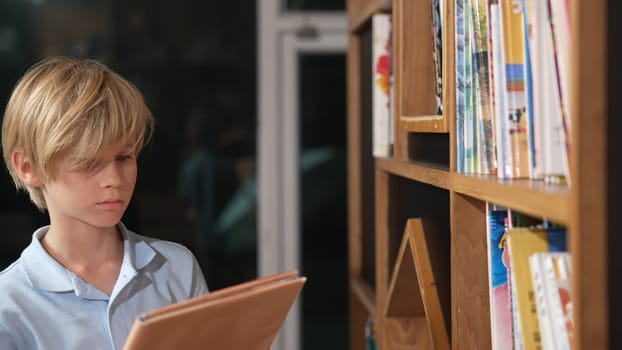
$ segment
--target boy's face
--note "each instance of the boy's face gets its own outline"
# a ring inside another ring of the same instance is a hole
[[[107,228],[115,226],[120,220],[128,205],[134,191],[137,173],[136,155],[132,146],[119,145],[105,152],[97,161],[99,165],[94,171],[75,170],[66,164],[60,164],[55,180],[43,184],[43,192],[52,225],[64,227],[75,227],[75,225],[85,225],[98,228]]]

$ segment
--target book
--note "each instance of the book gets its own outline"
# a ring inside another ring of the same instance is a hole
[[[374,157],[388,157],[391,152],[390,148],[391,132],[391,118],[390,113],[391,109],[391,87],[390,66],[391,60],[390,55],[391,37],[391,15],[384,13],[378,13],[373,15],[372,20],[372,68],[371,66],[373,80],[372,89],[372,151]]]
[[[535,165],[535,178],[544,180],[553,183],[565,183],[569,178],[568,159],[562,114],[559,91],[552,31],[547,1],[528,0],[526,9],[527,21],[529,28],[529,47],[531,52],[533,91],[533,117]]]
[[[529,161],[526,95],[525,49],[523,25],[523,10],[522,1],[510,0],[499,0],[502,28],[502,48],[504,63],[505,84],[504,99],[504,115],[507,125],[507,136],[509,140],[511,163],[511,174],[505,174],[512,178],[529,178]]]
[[[511,350],[513,347],[512,332],[512,313],[510,299],[510,287],[508,281],[508,273],[507,266],[509,266],[508,254],[506,254],[504,237],[508,213],[506,209],[500,209],[491,204],[486,203],[487,223],[488,264],[489,284],[489,294],[491,318],[492,349],[505,350]]]
[[[306,281],[305,277],[299,276],[296,270],[263,277],[219,290],[138,315],[134,322],[123,350],[156,350],[173,349],[196,350],[209,348],[235,350],[262,350],[269,349],[288,313],[290,308]]]
[[[464,4],[465,0],[455,0],[454,32],[455,38],[454,46],[455,52],[455,82],[456,118],[455,123],[456,131],[456,168],[458,173],[466,173],[466,152],[467,148],[466,144],[465,107],[465,91],[466,87],[465,78],[465,32],[464,9]]]
[[[505,106],[504,102],[505,94],[505,68],[503,60],[501,18],[498,2],[490,5],[490,31],[492,59],[491,62],[493,68],[492,73],[493,98],[491,98],[492,108],[494,115],[496,158],[497,156],[497,176],[500,178],[509,178],[511,173],[511,160],[508,134],[507,131],[507,118],[505,118]]]
[[[495,149],[494,128],[490,102],[491,93],[490,86],[489,42],[488,19],[488,0],[470,0],[469,3],[472,20],[473,36],[472,45],[472,62],[474,91],[475,131],[477,145],[476,149],[478,153],[477,156],[476,173],[483,174],[496,174],[497,170],[497,166],[495,154]]]
[[[476,106],[475,101],[475,87],[473,73],[473,65],[472,61],[473,51],[473,27],[471,11],[471,7],[468,0],[464,0],[463,8],[464,14],[464,63],[463,67],[464,87],[463,101],[464,135],[464,143],[465,147],[464,156],[464,161],[465,173],[476,173],[478,160],[477,159],[478,150],[477,149],[476,132],[477,128],[476,125],[475,110]]]
[[[435,110],[436,114],[440,115],[443,113],[442,92],[442,38],[441,7],[440,0],[430,0],[431,4],[432,30],[432,41],[433,43],[432,48],[433,62],[435,74],[434,80],[435,84]]]
[[[517,325],[520,335],[519,341],[524,349],[537,349],[541,347],[540,329],[537,315],[533,285],[530,269],[529,258],[532,254],[540,252],[555,252],[566,251],[566,234],[564,228],[529,228],[522,227],[507,230],[507,247],[509,251],[513,300],[515,304]]]
[[[574,335],[574,326],[572,308],[572,299],[570,289],[570,255],[566,252],[558,253],[536,253],[529,257],[536,300],[537,311],[541,334],[542,344],[542,349],[547,350],[570,350],[572,345],[572,339]]]

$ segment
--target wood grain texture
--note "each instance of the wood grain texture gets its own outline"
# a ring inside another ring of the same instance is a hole
[[[433,345],[431,337],[427,329],[427,322],[423,316],[418,318],[390,318],[386,319],[384,333],[386,334],[382,349],[399,350],[424,350],[433,349]]]
[[[357,32],[368,22],[373,14],[379,12],[385,12],[391,10],[392,0],[347,0],[348,20],[349,32]]]
[[[452,173],[450,188],[459,193],[475,198],[511,208],[529,215],[547,218],[552,221],[561,224],[567,224],[569,220],[569,190],[567,186],[546,184],[542,181],[520,180],[500,180],[496,176],[476,175],[468,175]]]
[[[491,349],[490,319],[488,285],[487,262],[487,246],[485,238],[486,227],[485,222],[485,202],[451,192],[451,200],[452,205],[451,248],[451,262],[452,340],[452,349],[457,350],[463,349],[468,350],[475,349],[482,350]]]
[[[569,218],[570,240],[570,250],[572,258],[573,284],[573,302],[575,322],[575,349],[609,349],[609,309],[607,299],[620,296],[608,296],[607,266],[607,238],[608,230],[613,234],[615,228],[607,228],[607,179],[607,132],[606,128],[608,112],[614,118],[620,118],[612,115],[618,111],[607,111],[607,6],[608,1],[602,0],[583,1],[573,0],[571,4],[571,31],[573,35],[573,42],[571,68],[571,112],[572,120],[571,165],[571,206]],[[609,152],[619,152],[619,150],[609,150]]]
[[[406,132],[436,132],[443,133],[448,131],[447,126],[447,118],[443,115],[419,116],[407,116],[401,115],[399,121],[399,129]]]
[[[365,309],[369,315],[376,316],[376,304],[375,295],[373,291],[368,284],[361,279],[357,278],[350,278],[350,288],[353,295],[358,301]]]
[[[407,222],[407,232],[409,236],[410,245],[414,259],[417,277],[422,299],[429,331],[432,338],[434,350],[448,350],[450,347],[448,331],[442,307],[443,302],[450,302],[449,295],[443,295],[440,288],[444,287],[447,291],[449,286],[445,283],[445,279],[438,279],[434,271],[449,271],[450,258],[444,253],[446,247],[441,247],[450,243],[445,240],[447,233],[434,231],[431,225],[426,225],[425,230],[422,219],[412,219]]]
[[[347,122],[347,157],[348,215],[348,267],[350,279],[360,279],[362,275],[363,255],[362,210],[361,191],[362,175],[360,169],[362,169],[361,146],[361,127],[360,123],[361,107],[361,93],[360,86],[361,82],[360,71],[360,41],[358,36],[349,35],[348,41],[347,64],[347,105],[348,109]],[[364,335],[364,327],[369,312],[362,309],[361,305],[367,305],[357,300],[355,290],[351,285],[349,316],[351,350],[365,350]]]
[[[402,114],[403,107],[401,101],[402,95],[397,92],[402,91],[403,80],[402,75],[398,73],[399,57],[402,57],[404,48],[398,44],[402,39],[405,34],[399,28],[403,28],[404,16],[404,5],[403,1],[395,1],[393,7],[392,22],[393,26],[392,35],[392,52],[393,82],[393,101],[392,118],[394,126],[399,126],[399,121]],[[393,159],[404,161],[408,158],[408,147],[407,132],[398,127],[394,127],[393,132],[394,140]]]
[[[406,225],[399,251],[398,252],[396,262],[391,275],[384,315],[387,317],[399,318],[410,317],[426,317],[424,305],[423,304],[421,287],[417,275],[418,273],[415,261],[413,234],[412,230]]]
[[[347,162],[348,194],[348,222],[349,266],[350,276],[360,277],[362,268],[362,232],[361,223],[362,219],[361,188],[361,137],[360,115],[361,111],[360,104],[360,86],[361,82],[360,75],[360,49],[359,38],[354,35],[349,35],[349,46],[347,56],[347,104],[348,108],[347,125],[347,150],[348,158]]]
[[[399,88],[396,92],[398,96],[398,103],[400,107],[400,116],[408,116],[413,117],[435,115],[435,72],[433,56],[431,5],[430,0],[395,0],[399,5],[400,12],[395,12],[394,16],[400,16],[399,27],[395,27],[396,31],[402,34],[397,39],[395,46],[400,48],[394,58],[394,77],[400,81]]]
[[[379,338],[379,344],[384,344],[385,328],[385,324],[384,309],[387,301],[387,297],[389,276],[389,236],[388,217],[390,208],[389,203],[389,174],[377,167],[375,175],[376,187],[376,220],[375,224],[376,244],[376,304],[379,328],[378,336]]]
[[[396,175],[444,189],[450,189],[451,175],[446,169],[441,169],[429,167],[428,166],[411,162],[402,162],[384,158],[380,158],[376,160],[377,166],[387,172]]]
[[[456,145],[455,124],[456,114],[455,63],[455,1],[447,0],[442,0],[444,12],[442,15],[443,26],[442,39],[443,40],[442,47],[443,52],[442,59],[443,69],[442,74],[443,94],[442,98],[443,104],[443,115],[447,122],[447,126],[449,134],[450,146],[450,171],[456,171]]]

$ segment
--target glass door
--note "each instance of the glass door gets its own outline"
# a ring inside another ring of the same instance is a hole
[[[273,349],[280,350],[344,348],[347,337],[347,267],[345,187],[345,53],[347,45],[347,25],[344,12],[283,12],[281,4],[276,0],[259,3],[258,102],[259,109],[258,128],[258,252],[259,276],[296,268],[309,279],[274,344]]]

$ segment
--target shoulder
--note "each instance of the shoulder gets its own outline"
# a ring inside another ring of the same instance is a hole
[[[146,271],[144,272],[153,274],[154,280],[158,283],[167,283],[169,289],[179,290],[186,297],[202,293],[207,291],[203,274],[193,253],[186,247],[181,244],[169,241],[136,234],[132,232],[128,232],[135,244],[136,259],[145,263]]]
[[[34,291],[23,268],[23,260],[20,258],[5,269],[0,272],[0,303],[0,326],[7,326],[5,322],[21,312],[29,304],[25,301],[29,299],[33,296]]]
[[[5,269],[0,272],[0,300],[6,301],[5,297],[9,296],[9,294],[14,292],[17,289],[21,289],[25,287],[28,283],[27,276],[23,268],[23,261],[21,257]]]
[[[190,261],[194,260],[194,254],[185,246],[179,243],[174,242],[151,237],[141,235],[134,233],[130,233],[134,235],[136,242],[140,243],[141,242],[148,245],[154,250],[168,259],[166,260],[171,260],[177,263],[186,261]]]

